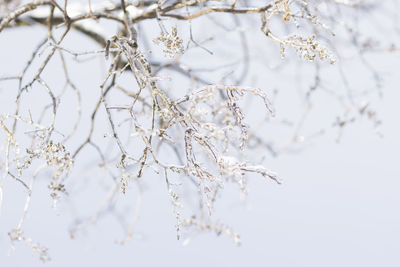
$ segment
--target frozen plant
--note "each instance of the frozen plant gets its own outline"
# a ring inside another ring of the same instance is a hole
[[[88,192],[93,189],[87,176],[104,175],[96,180],[107,192],[92,213],[76,220],[70,231],[72,239],[116,206],[117,196],[135,194],[134,214],[130,218],[122,243],[130,241],[136,233],[135,223],[140,219],[143,188],[150,176],[160,177],[170,202],[178,239],[189,240],[194,232],[202,231],[228,235],[237,245],[241,243],[239,235],[230,227],[216,218],[215,205],[227,183],[235,184],[241,196],[246,196],[249,177],[260,177],[280,185],[279,170],[269,170],[269,159],[291,151],[303,149],[325,130],[338,129],[338,142],[346,126],[366,117],[378,132],[381,122],[374,106],[375,96],[381,96],[383,87],[380,73],[367,57],[368,52],[398,53],[397,46],[388,39],[359,30],[358,24],[374,18],[371,14],[386,9],[382,1],[296,0],[246,1],[242,0],[149,0],[92,2],[41,0],[26,1],[8,0],[0,2],[0,57],[12,55],[12,61],[26,62],[17,72],[10,64],[2,60],[0,72],[1,96],[4,105],[0,106],[0,206],[11,205],[2,198],[8,190],[6,180],[15,181],[24,188],[27,197],[20,222],[15,229],[7,229],[11,242],[24,241],[44,260],[49,259],[46,249],[28,237],[23,228],[32,201],[34,186],[39,186],[38,177],[45,179],[52,201],[67,201],[75,195],[73,184],[78,183]],[[319,130],[304,130],[309,114],[318,113],[313,96],[317,94],[325,94],[339,107],[334,118],[324,118],[324,125],[315,125]],[[352,57],[375,82],[366,86],[353,86],[358,77],[342,69],[349,57],[343,55],[343,50],[351,52]],[[196,208],[190,206],[185,190],[196,196]],[[21,42],[31,49],[29,56],[16,48]],[[32,28],[36,35],[23,36],[22,28]],[[291,117],[280,116],[285,109],[297,113]],[[290,97],[281,99],[281,95],[289,86]],[[299,110],[291,101],[296,98],[301,104]],[[294,79],[293,68],[302,79]],[[274,131],[275,127],[283,127],[282,132]],[[9,32],[16,32],[17,40]],[[330,79],[339,81],[332,85]]]

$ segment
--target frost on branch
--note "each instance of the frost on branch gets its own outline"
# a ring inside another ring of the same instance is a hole
[[[322,45],[317,41],[315,36],[310,36],[312,37],[305,38],[298,36],[291,36],[283,40],[281,44],[281,53],[283,57],[285,53],[285,46],[290,46],[294,48],[299,56],[311,62],[313,62],[317,57],[322,61],[328,60],[330,64],[335,64],[337,60],[333,54],[327,48]]]

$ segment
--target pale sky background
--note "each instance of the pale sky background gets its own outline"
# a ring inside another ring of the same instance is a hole
[[[92,266],[211,266],[338,267],[356,266],[371,267],[375,266],[400,267],[400,171],[399,167],[400,129],[399,55],[378,52],[367,58],[383,76],[383,98],[372,97],[374,107],[383,123],[381,127],[382,137],[376,134],[370,122],[364,118],[346,128],[340,142],[335,142],[339,129],[331,127],[335,114],[341,113],[334,100],[321,93],[315,95],[316,108],[301,133],[307,136],[323,128],[326,133],[314,139],[310,145],[298,152],[294,151],[274,158],[261,150],[254,152],[257,159],[265,156],[264,165],[280,174],[284,182],[281,186],[257,176],[249,176],[249,195],[244,203],[240,201],[237,187],[228,184],[216,207],[215,218],[230,226],[241,236],[243,246],[237,247],[230,238],[224,235],[216,237],[214,233],[201,233],[193,236],[188,244],[176,240],[175,219],[163,178],[149,171],[142,183],[143,195],[140,219],[137,223],[132,241],[124,245],[117,244],[124,238],[124,219],[118,220],[118,216],[132,217],[136,201],[136,188],[132,187],[125,196],[120,194],[117,201],[119,215],[104,214],[97,223],[78,233],[74,240],[70,239],[68,231],[77,218],[93,213],[105,195],[106,179],[99,169],[85,169],[94,164],[90,149],[83,155],[80,171],[73,171],[69,185],[74,195],[62,198],[54,210],[47,186],[49,177],[44,175],[39,178],[32,195],[32,205],[23,229],[26,235],[48,248],[52,260],[44,265],[27,245],[21,242],[12,250],[7,233],[16,226],[23,210],[26,193],[20,185],[8,177],[4,185],[5,191],[0,217],[0,267],[39,266],[75,266],[79,267]],[[308,83],[313,74],[313,65],[296,63],[296,59],[280,60],[277,46],[271,45],[271,53],[259,55],[257,49],[264,45],[258,41],[263,35],[249,37],[254,50],[251,55],[254,60],[247,82],[265,88],[269,94],[274,87],[282,84],[282,91],[277,102],[277,116],[297,118],[301,112],[302,100],[297,100],[301,89],[296,88]],[[13,31],[5,31],[0,34],[0,77],[19,73],[35,46],[46,34],[40,27]],[[98,64],[103,59],[95,59],[71,70],[71,74],[78,82],[83,98],[88,99],[97,95],[102,66],[95,69],[87,68],[88,64]],[[16,82],[0,82],[0,113],[10,112]],[[348,73],[356,85],[373,87],[372,75],[348,60]],[[200,50],[193,51],[201,64],[221,62],[225,48],[211,43],[208,48],[215,48],[213,57]],[[92,42],[82,40],[78,34],[72,34],[64,45],[79,51],[98,49]],[[323,67],[327,77],[325,84],[335,86],[337,67]],[[263,74],[261,58],[267,60],[269,68],[277,62],[283,66],[281,71]],[[58,86],[56,62],[46,75],[53,86]],[[281,129],[262,129],[260,135],[265,137],[274,134],[279,141]],[[33,92],[29,101],[41,101],[43,96]],[[83,135],[72,142],[72,148],[87,134],[83,124]],[[194,30],[199,27],[198,37],[208,34],[199,30],[205,25],[194,25]],[[68,105],[59,108],[66,111],[65,120],[69,119]],[[246,28],[249,32],[258,32],[259,24],[252,29]],[[252,110],[254,117],[264,111]],[[65,98],[74,101],[72,93]],[[84,107],[83,113],[89,111],[92,107]],[[393,36],[393,42],[398,42],[398,36]],[[289,78],[280,81],[280,76]],[[378,27],[370,31],[380,31]],[[227,34],[226,38],[235,38]]]

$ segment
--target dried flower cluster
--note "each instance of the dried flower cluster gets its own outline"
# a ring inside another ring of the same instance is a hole
[[[160,36],[155,39],[154,42],[156,44],[163,44],[163,51],[168,57],[173,58],[184,53],[183,42],[183,41],[178,35],[177,27],[176,25],[172,27],[171,32],[167,34],[163,32],[161,32]]]
[[[24,235],[24,234],[20,229],[16,228],[17,229],[12,229],[8,234],[10,239],[12,243],[16,241],[22,241],[32,248],[32,251],[39,254],[40,260],[44,262],[48,261],[51,259],[48,254],[48,248],[44,247],[37,243],[33,242],[33,240],[32,239],[25,236]]]

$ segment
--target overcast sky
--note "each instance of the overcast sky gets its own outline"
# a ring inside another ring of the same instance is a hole
[[[264,162],[282,178],[283,184],[279,185],[256,176],[249,176],[249,193],[245,202],[241,202],[236,187],[228,184],[216,207],[215,218],[232,227],[242,237],[242,246],[238,247],[225,235],[217,236],[213,233],[192,234],[189,240],[176,241],[175,220],[170,201],[163,178],[149,171],[142,184],[143,196],[140,218],[136,225],[132,241],[124,245],[118,244],[124,237],[127,220],[122,217],[133,218],[137,191],[134,187],[117,199],[119,213],[104,213],[97,223],[78,233],[75,239],[70,238],[69,231],[74,223],[84,215],[92,213],[106,194],[105,185],[97,179],[106,175],[97,169],[86,170],[93,162],[89,151],[82,160],[86,162],[73,176],[70,186],[75,195],[62,198],[56,209],[52,208],[52,202],[48,192],[46,174],[39,178],[32,195],[32,204],[24,228],[26,235],[48,248],[52,260],[45,266],[215,266],[219,265],[234,266],[315,267],[376,266],[395,267],[400,266],[400,215],[398,208],[400,201],[400,176],[399,161],[400,141],[399,104],[400,94],[399,55],[382,53],[369,58],[383,76],[383,97],[373,102],[374,107],[382,121],[381,136],[375,132],[369,120],[363,119],[346,128],[338,144],[337,140],[338,128],[331,127],[332,121],[305,129],[303,134],[307,135],[323,127],[326,133],[312,140],[311,144],[300,150],[282,154],[275,158],[267,155]],[[16,243],[13,251],[7,233],[16,226],[22,214],[26,191],[11,178],[7,178],[0,218],[0,265],[5,267],[22,266],[44,266],[25,243]],[[44,32],[38,28],[13,30],[0,33],[0,77],[19,73],[24,63]],[[87,70],[84,63],[81,68],[72,70],[73,76],[82,80],[83,96],[89,98],[99,91],[96,86],[102,74],[101,70]],[[11,82],[1,82],[0,87],[0,113],[10,112],[14,93],[9,91],[16,86]],[[372,76],[362,69],[352,69],[352,74],[359,83],[373,84]],[[310,120],[317,122],[332,118],[331,110],[320,108]],[[332,102],[323,94],[315,94],[314,102],[329,106]],[[270,77],[260,75],[255,83],[259,85],[270,85]],[[296,84],[296,72],[285,66],[283,72],[292,73],[292,80],[284,82]],[[337,74],[337,68],[325,68],[326,76]],[[41,96],[33,93],[29,101],[41,101]],[[76,44],[78,35],[72,35],[67,44]],[[253,73],[261,72],[256,61],[252,68]],[[282,92],[282,96],[299,93],[294,90]],[[294,68],[298,72],[312,72],[311,66],[302,70]],[[57,69],[53,67],[47,76],[57,75]],[[49,78],[50,82],[56,85],[58,80]],[[287,64],[295,64],[288,59]],[[269,134],[262,131],[261,136]],[[225,55],[216,53],[216,57]]]

